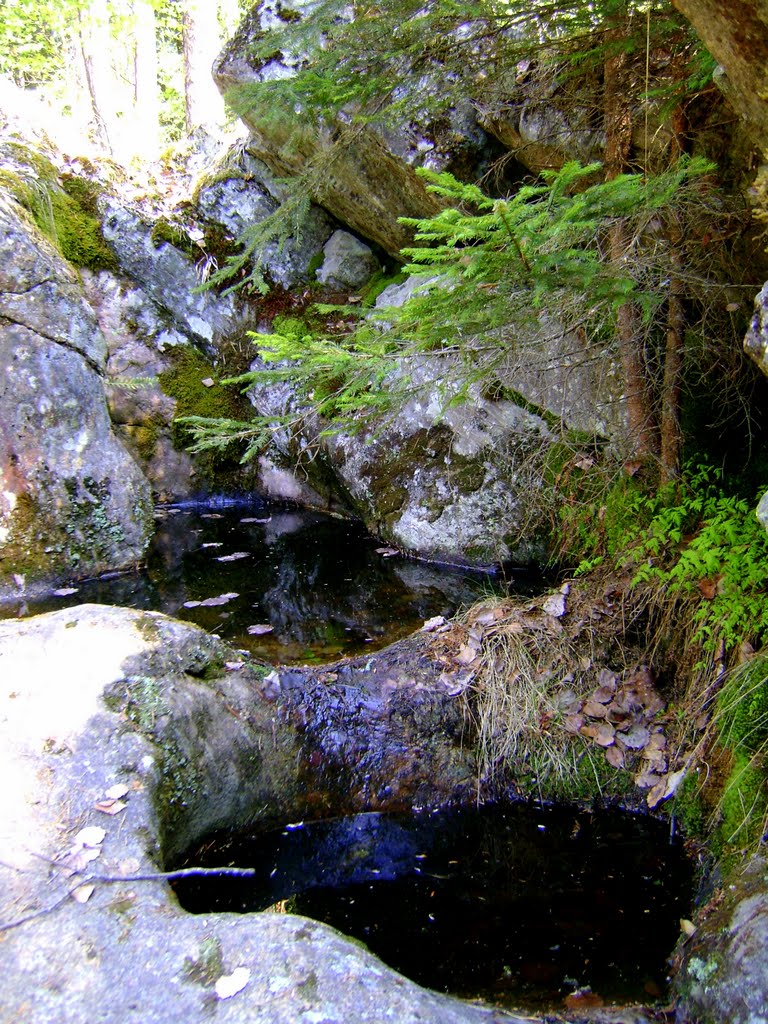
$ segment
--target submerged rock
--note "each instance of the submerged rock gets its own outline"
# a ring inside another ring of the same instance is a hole
[[[15,592],[61,575],[92,573],[124,566],[140,559],[152,533],[152,510],[149,486],[136,464],[112,430],[105,399],[104,378],[106,343],[76,273],[29,221],[17,204],[0,197],[0,550],[0,592]]]

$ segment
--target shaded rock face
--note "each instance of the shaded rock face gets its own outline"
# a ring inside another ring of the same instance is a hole
[[[271,453],[287,466],[299,464],[298,477],[308,476],[316,492],[336,494],[374,533],[402,550],[430,560],[480,566],[511,560],[525,565],[543,553],[527,493],[542,485],[535,462],[554,440],[543,418],[509,401],[486,401],[477,388],[470,401],[446,409],[447,396],[427,391],[405,403],[390,419],[367,421],[359,432],[322,435],[319,424],[307,421],[301,433],[281,432]],[[292,387],[265,385],[251,389],[251,399],[261,414],[279,416],[297,410]],[[407,367],[410,380],[441,370],[432,360],[428,369],[415,363]],[[450,370],[450,359],[446,359],[446,377]]]
[[[337,230],[330,238],[324,247],[324,261],[317,273],[317,280],[328,286],[347,290],[357,288],[365,283],[381,267],[370,247],[345,231]]]
[[[172,367],[169,351],[189,344],[189,338],[176,329],[141,289],[104,271],[97,275],[83,272],[85,290],[107,343],[106,368],[110,381],[107,391],[108,408],[115,430],[136,457],[158,500],[167,501],[193,494],[199,487],[195,465],[191,455],[174,447],[171,425],[176,413],[177,402],[150,381]],[[144,382],[141,386],[130,386],[138,379]]]
[[[763,373],[768,377],[768,283],[766,283],[755,298],[754,305],[754,311],[750,326],[744,340],[744,349],[747,354],[758,366]]]
[[[138,211],[109,198],[103,209],[103,235],[114,252],[122,271],[142,288],[158,306],[168,312],[176,327],[198,343],[213,348],[223,340],[243,333],[248,322],[247,309],[240,300],[232,296],[218,296],[213,291],[196,292],[201,282],[194,261],[168,241],[152,241],[152,224],[142,218]]]
[[[152,533],[150,489],[140,470],[112,430],[104,394],[105,341],[75,273],[13,203],[0,199],[0,484],[0,590],[27,585],[63,574],[98,572],[139,561]]]
[[[764,1024],[768,1019],[768,962],[764,954],[768,941],[768,892],[766,888],[766,861],[758,856],[729,874],[729,883],[700,911],[695,935],[682,948],[675,983],[682,1000],[678,1019],[714,1022],[727,1021],[731,1024]]]
[[[228,238],[235,242],[249,229],[264,222],[277,208],[285,194],[265,163],[239,147],[234,153],[230,153],[196,191],[195,212],[202,225],[212,224],[222,228]],[[261,268],[270,282],[286,289],[307,283],[311,277],[310,266],[322,251],[324,245],[333,232],[334,224],[323,210],[313,205],[305,218],[300,234],[291,236],[281,244],[275,241],[263,245],[258,254]]]
[[[215,1010],[231,1021],[270,1024],[412,1021],[439,1024],[520,1020],[478,1005],[467,1004],[421,989],[386,967],[362,947],[322,924],[288,914],[193,916],[182,911],[165,882],[137,879],[215,827],[291,821],[312,811],[307,789],[313,765],[336,750],[345,774],[334,785],[358,790],[371,760],[356,768],[355,727],[322,737],[313,716],[335,710],[342,722],[352,710],[361,722],[369,708],[377,737],[390,729],[393,743],[426,738],[440,720],[436,704],[425,718],[423,709],[440,696],[425,677],[426,701],[393,660],[389,699],[383,680],[360,665],[323,695],[329,681],[287,678],[284,704],[279,681],[264,680],[248,667],[224,667],[234,654],[202,631],[162,616],[102,606],[82,606],[32,619],[0,622],[0,648],[4,684],[14,695],[0,724],[0,771],[15,783],[0,792],[0,925],[9,926],[0,947],[4,983],[0,995],[3,1018],[76,1024],[95,1019],[111,1024],[150,1017],[161,1024],[203,1024]],[[408,803],[439,766],[429,755],[419,773],[417,751],[411,757],[411,775],[398,799]],[[227,1000],[216,994],[216,981],[238,968],[245,972],[246,986]],[[124,806],[112,816],[96,808],[115,784],[122,784]],[[66,894],[88,880],[94,888],[85,906]],[[57,650],[55,672],[47,652]],[[83,838],[83,826],[98,829]],[[382,713],[388,699],[393,713]]]

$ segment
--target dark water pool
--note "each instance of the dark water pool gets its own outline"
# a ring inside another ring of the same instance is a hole
[[[298,823],[266,835],[214,835],[188,857],[186,864],[256,868],[254,879],[200,877],[173,883],[183,907],[195,913],[264,911],[293,912],[321,920],[362,941],[385,962],[424,986],[463,997],[478,998],[532,1012],[562,1009],[567,998],[585,987],[606,1003],[652,1002],[666,993],[667,959],[679,933],[679,918],[688,916],[692,899],[692,869],[679,844],[670,842],[664,823],[614,812],[589,813],[566,809],[508,805],[412,815],[371,814],[310,824]]]
[[[319,513],[220,500],[214,503],[170,507],[159,511],[156,533],[142,570],[75,583],[42,600],[21,600],[0,608],[0,617],[40,613],[87,601],[154,610],[194,622],[262,659],[276,663],[321,662],[381,646],[409,633],[435,614],[449,616],[487,592],[501,589],[500,581],[487,574],[432,566],[376,551],[383,545],[369,536],[361,525]]]

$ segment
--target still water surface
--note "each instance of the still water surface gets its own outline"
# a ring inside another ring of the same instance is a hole
[[[381,553],[382,544],[367,534],[361,524],[313,512],[220,500],[206,505],[178,505],[159,510],[157,530],[142,570],[74,583],[45,599],[20,601],[0,609],[0,616],[36,613],[91,602],[154,610],[193,622],[261,659],[276,663],[321,662],[374,649],[409,633],[435,614],[449,616],[491,590],[499,590],[501,582],[486,574],[439,567]]]
[[[277,910],[293,912],[321,920],[362,941],[385,962],[417,982],[437,990],[533,1011],[561,1009],[587,988],[591,998],[605,1003],[652,1002],[667,991],[668,957],[679,934],[679,920],[691,913],[692,869],[680,843],[670,843],[668,824],[626,814],[513,804],[415,814],[369,814],[312,823],[297,823],[268,834],[224,833],[209,838],[185,860],[197,866],[237,865],[256,869],[254,878],[189,878],[173,883],[182,905],[192,912]]]

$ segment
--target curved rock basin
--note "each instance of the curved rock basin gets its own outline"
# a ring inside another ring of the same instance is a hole
[[[194,865],[234,864],[255,869],[255,878],[188,878],[174,884],[183,907],[194,912],[274,910],[302,914],[324,922],[364,943],[386,963],[426,987],[467,998],[477,998],[528,1011],[552,1011],[578,1005],[588,989],[590,1004],[652,1001],[666,992],[667,960],[692,901],[692,870],[679,843],[670,844],[664,823],[613,812],[591,812],[515,804],[416,814],[367,814],[312,823],[296,823],[266,835],[227,834],[209,838],[188,859]]]
[[[74,583],[41,600],[22,599],[0,610],[0,617],[45,612],[80,603],[99,603],[153,610],[191,621],[260,659],[280,664],[322,662],[375,649],[406,635],[435,615],[449,616],[501,584],[489,574],[416,562],[390,552],[356,523],[315,512],[225,501],[204,504],[186,504],[160,509],[156,533],[142,570]]]

